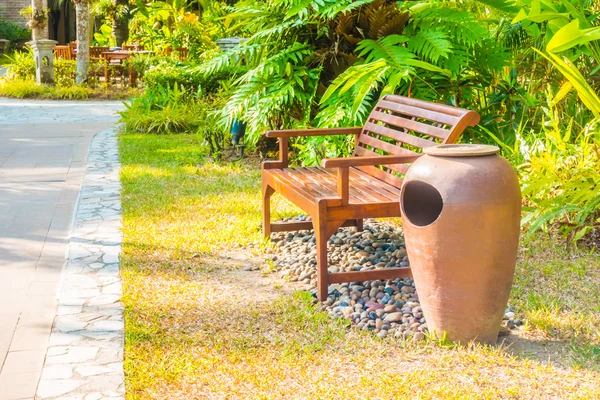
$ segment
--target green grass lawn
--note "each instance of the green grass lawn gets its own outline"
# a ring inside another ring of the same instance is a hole
[[[382,340],[367,332],[353,330],[315,310],[307,293],[293,292],[273,275],[241,271],[241,266],[261,262],[257,255],[237,246],[260,240],[261,201],[260,196],[260,171],[256,162],[214,164],[207,159],[198,137],[187,135],[158,136],[122,135],[120,141],[122,168],[124,228],[123,269],[126,328],[125,364],[127,399],[232,398],[331,398],[335,399],[444,398],[600,398],[600,268],[598,254],[566,253],[563,243],[542,237],[522,246],[510,303],[525,322],[525,327],[512,333],[503,345],[456,347],[437,342],[412,343],[390,338]],[[274,217],[292,216],[299,211],[275,195]]]

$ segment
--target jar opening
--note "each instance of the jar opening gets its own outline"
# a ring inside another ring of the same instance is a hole
[[[441,213],[443,208],[443,201],[441,195],[437,189],[431,185],[427,183],[419,181],[410,181],[404,185],[401,195],[402,199],[402,208],[403,218],[405,218],[412,224],[416,226],[423,227],[431,224],[437,220]]]

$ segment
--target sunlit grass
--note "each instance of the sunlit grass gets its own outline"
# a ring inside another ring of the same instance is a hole
[[[600,327],[598,257],[593,255],[573,257],[549,239],[528,243],[520,258],[510,302],[527,325],[505,345],[460,347],[437,341],[414,343],[391,339],[381,340],[370,333],[348,329],[344,323],[331,321],[326,314],[316,312],[307,293],[292,293],[274,278],[241,271],[239,267],[251,261],[249,251],[235,246],[261,240],[260,172],[256,162],[214,164],[206,159],[200,138],[190,135],[157,136],[125,135],[121,137],[124,227],[125,239],[123,253],[124,301],[126,308],[126,382],[128,399],[292,398],[371,399],[410,398],[485,399],[508,398],[598,398]],[[291,216],[299,210],[275,196],[274,217]]]

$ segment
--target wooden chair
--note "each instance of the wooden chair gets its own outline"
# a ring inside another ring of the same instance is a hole
[[[73,42],[68,43],[68,46],[70,50],[72,58],[74,59],[76,57],[76,53],[77,41],[73,41]]]
[[[70,60],[72,60],[72,52],[70,47],[65,45],[66,46],[55,46],[54,51],[54,55],[56,58],[60,58]]]
[[[101,53],[107,52],[109,51],[109,47],[99,46],[90,46],[89,50],[90,60],[99,61],[103,60],[103,54]]]
[[[399,201],[402,177],[408,169],[408,164],[420,157],[422,149],[436,144],[455,143],[467,126],[475,126],[480,120],[477,112],[395,95],[387,95],[376,104],[364,127],[323,129],[267,131],[266,136],[270,138],[279,138],[279,161],[266,161],[262,165],[263,224],[264,236],[269,237],[271,232],[291,231],[314,228],[316,237],[318,286],[317,293],[319,300],[327,299],[328,283],[355,282],[378,279],[389,279],[411,276],[410,268],[392,268],[364,271],[328,273],[327,241],[341,226],[355,226],[358,231],[362,230],[364,218],[401,217]],[[302,136],[316,136],[320,135],[355,135],[355,148],[353,157],[323,160],[321,167],[288,167],[288,138]],[[303,222],[270,223],[270,198],[274,192],[278,192],[310,215],[313,221]]]
[[[122,49],[125,50],[132,51],[145,50],[143,45],[138,45],[135,44],[131,45],[122,45]]]
[[[167,48],[164,50],[166,55],[170,57],[173,51],[177,52],[178,57],[179,61],[183,62],[187,59],[188,53],[188,48],[186,47],[180,47],[175,49],[171,48]]]

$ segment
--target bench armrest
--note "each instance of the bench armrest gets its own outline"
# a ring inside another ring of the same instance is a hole
[[[264,135],[268,138],[279,138],[279,160],[275,162],[263,162],[263,169],[280,168],[288,168],[288,138],[302,136],[316,136],[339,135],[359,135],[363,127],[353,127],[351,128],[336,128],[314,129],[282,130],[267,131]]]
[[[352,157],[325,159],[322,162],[322,167],[326,168],[347,167],[365,166],[412,163],[417,160],[422,154],[415,154],[413,155],[397,155],[375,156]]]
[[[358,134],[362,131],[362,127],[353,127],[351,128],[334,128],[312,129],[283,130],[277,130],[267,131],[265,134],[267,138],[285,138],[303,136],[317,136],[340,135]]]

